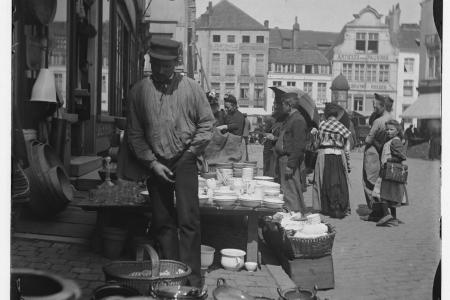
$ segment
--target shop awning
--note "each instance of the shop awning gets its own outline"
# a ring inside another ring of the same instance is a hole
[[[415,102],[409,107],[406,110],[401,116],[402,118],[406,118],[410,119],[414,118],[423,119],[432,119],[441,118],[441,93],[431,93],[429,94],[420,94]]]
[[[244,114],[244,113],[248,115],[248,116],[263,115],[270,115],[271,113],[262,108],[253,108],[239,107],[239,111]]]

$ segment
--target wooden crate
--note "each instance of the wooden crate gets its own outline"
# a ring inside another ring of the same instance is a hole
[[[328,255],[320,258],[310,259],[294,259],[290,260],[284,257],[280,260],[283,268],[297,286],[303,288],[311,290],[313,289],[314,285],[317,285],[319,290],[331,289],[334,288],[334,272],[332,255]]]

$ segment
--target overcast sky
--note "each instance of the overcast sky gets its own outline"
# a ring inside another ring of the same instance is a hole
[[[287,29],[292,27],[296,15],[300,25],[300,29],[309,30],[339,32],[345,24],[353,19],[353,14],[357,13],[369,4],[371,6],[383,15],[383,20],[393,5],[399,3],[401,11],[400,23],[419,23],[420,17],[420,0],[368,0],[364,1],[360,0],[228,0],[258,21],[262,24],[267,19],[271,28],[276,26]],[[196,0],[197,17],[206,12],[209,0]],[[212,0],[213,5],[217,4],[221,0]]]

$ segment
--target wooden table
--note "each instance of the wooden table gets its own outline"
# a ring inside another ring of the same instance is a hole
[[[258,254],[258,218],[263,216],[272,215],[276,212],[281,210],[265,208],[250,208],[237,205],[229,207],[220,207],[213,204],[205,204],[200,206],[200,213],[204,215],[223,215],[246,216],[248,217],[247,230],[247,260],[260,263],[260,258]],[[73,204],[87,211],[97,211],[97,227],[99,229],[106,225],[109,220],[110,213],[119,210],[146,212],[150,212],[150,205],[147,203],[133,203],[109,202],[99,203],[89,199],[88,193],[80,193],[75,196]]]
[[[208,215],[225,215],[246,216],[248,217],[247,230],[247,261],[249,261],[261,263],[260,257],[258,254],[258,219],[263,216],[272,215],[276,212],[281,210],[265,208],[252,208],[240,206],[238,205],[230,207],[221,207],[214,205],[201,205],[200,210],[201,214]]]

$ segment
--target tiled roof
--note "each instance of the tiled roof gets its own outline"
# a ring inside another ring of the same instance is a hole
[[[206,29],[227,30],[268,30],[268,29],[233,4],[226,0],[223,0],[218,3],[212,7],[212,10],[209,15],[209,21],[208,18],[208,12],[201,15],[196,21],[196,30]]]
[[[419,52],[419,46],[416,42],[416,40],[420,39],[420,28],[418,24],[402,24],[399,32],[397,35],[398,46],[401,51]]]
[[[325,56],[317,49],[285,49],[269,48],[269,63],[275,63],[298,64],[314,64],[325,65],[330,63]]]
[[[325,47],[329,47],[333,45],[339,33],[332,32],[328,32],[305,30],[301,30],[297,32],[298,36],[297,42],[294,48],[299,48],[316,47],[320,48]],[[288,39],[292,42],[292,29],[281,29],[277,28],[270,28],[269,39],[269,48],[283,48],[282,39]]]

